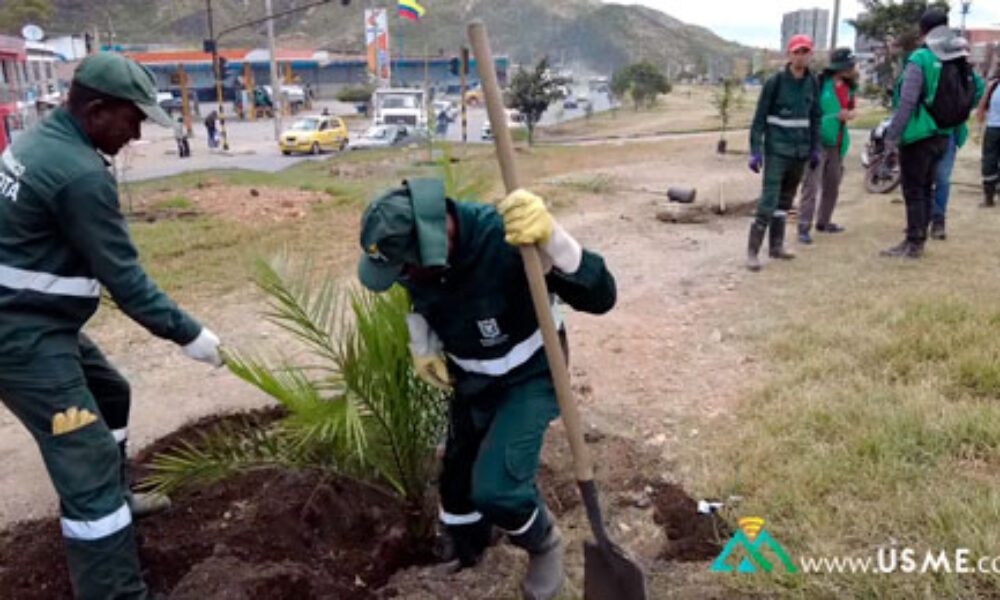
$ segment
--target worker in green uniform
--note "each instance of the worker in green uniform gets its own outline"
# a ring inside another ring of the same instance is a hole
[[[759,271],[761,267],[758,255],[765,233],[769,232],[769,253],[772,258],[787,260],[794,258],[794,254],[784,248],[786,222],[807,163],[815,170],[821,159],[820,143],[821,113],[819,101],[819,85],[809,66],[812,56],[813,42],[807,35],[795,35],[790,41],[787,49],[789,61],[785,69],[768,79],[764,86],[758,102],[750,134],[751,158],[748,166],[755,174],[764,171],[763,190],[749,234],[747,268],[752,271]]]
[[[114,156],[129,141],[140,137],[140,123],[147,118],[169,128],[174,122],[157,105],[153,74],[132,60],[116,54],[98,53],[83,60],[73,75],[68,101],[5,150],[0,158],[0,399],[33,435],[60,500],[62,530],[74,593],[80,599],[146,598],[134,537],[132,518],[155,507],[128,492],[125,451],[130,401],[129,385],[80,329],[98,308],[103,288],[125,313],[157,336],[176,342],[190,358],[219,366],[218,337],[179,309],[144,273],[120,210],[116,183],[103,156]]]
[[[615,282],[600,256],[584,249],[554,221],[541,199],[527,191],[515,191],[497,206],[448,200],[440,180],[412,180],[372,202],[363,215],[359,277],[365,287],[383,292],[397,282],[409,291],[414,309],[408,320],[412,355],[417,373],[430,384],[454,390],[450,405],[449,428],[440,482],[441,520],[454,543],[460,567],[474,566],[489,542],[493,525],[506,532],[511,542],[527,551],[530,559],[522,590],[528,599],[547,599],[556,596],[564,580],[562,540],[535,482],[545,431],[559,410],[518,246],[537,244],[547,269],[548,290],[577,310],[601,314],[611,309],[617,300]]]

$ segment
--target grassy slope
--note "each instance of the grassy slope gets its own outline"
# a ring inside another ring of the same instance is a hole
[[[772,265],[750,282],[744,307],[735,316],[757,361],[764,362],[770,375],[732,416],[688,459],[702,463],[703,486],[720,497],[741,496],[745,499],[733,516],[759,516],[768,519],[767,529],[793,555],[874,556],[880,547],[895,543],[922,551],[970,548],[972,556],[1000,554],[998,473],[1000,442],[1000,282],[995,244],[998,215],[979,210],[974,186],[953,186],[949,242],[931,242],[926,259],[916,263],[879,258],[876,251],[899,240],[904,211],[886,196],[870,197],[863,194],[856,159],[852,154],[841,217],[851,231],[835,239],[817,235],[818,243],[791,265]],[[829,575],[790,575],[741,578],[731,582],[746,591],[806,598],[883,597],[905,598],[994,597],[1000,594],[1000,578],[994,575],[897,575],[889,576]],[[954,181],[975,183],[978,150],[973,142],[961,155]]]

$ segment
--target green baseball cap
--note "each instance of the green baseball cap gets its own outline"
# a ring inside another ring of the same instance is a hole
[[[412,179],[404,182],[403,187],[391,190],[370,203],[362,217],[360,243],[363,252],[359,260],[358,275],[363,285],[374,292],[387,291],[398,279],[405,265],[428,267],[447,267],[448,251],[446,196],[443,182],[435,179]]]
[[[110,52],[98,52],[87,57],[79,64],[74,73],[73,81],[79,84],[119,99],[130,101],[152,121],[164,127],[175,128],[177,125],[157,103],[157,93],[154,75],[145,67],[132,59],[122,55]]]

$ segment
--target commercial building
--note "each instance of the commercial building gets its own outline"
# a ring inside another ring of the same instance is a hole
[[[26,76],[24,67],[27,57],[24,40],[20,38],[0,35],[0,150],[6,147],[10,139],[10,132],[23,126],[20,111],[24,83]]]
[[[795,11],[783,15],[781,31],[782,35],[781,48],[786,49],[792,37],[801,34],[808,35],[813,39],[815,49],[827,49],[830,27],[830,12],[825,9],[814,8]]]

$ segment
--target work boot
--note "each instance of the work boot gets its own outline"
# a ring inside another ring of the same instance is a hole
[[[809,227],[804,226],[800,225],[798,231],[798,240],[801,244],[810,245],[813,243],[810,233]]]
[[[817,230],[824,233],[834,234],[839,233],[846,231],[846,228],[838,224],[834,223],[830,223],[825,225],[817,225]]]
[[[795,254],[784,248],[784,244],[786,221],[784,218],[773,218],[770,224],[769,247],[769,255],[772,259],[787,260],[795,259]]]
[[[550,600],[556,596],[562,588],[565,577],[563,558],[564,551],[561,536],[557,526],[552,525],[547,536],[535,551],[529,552],[529,562],[528,569],[522,584],[522,589],[525,600]]]
[[[895,246],[880,252],[881,256],[890,257],[920,258],[923,253],[923,245],[906,240]]]
[[[930,236],[932,239],[945,241],[947,237],[946,232],[945,221],[936,221],[931,224]]]
[[[751,226],[749,234],[747,260],[746,265],[747,269],[753,272],[757,272],[761,270],[761,264],[758,257],[759,251],[763,243],[763,239],[767,228],[760,227],[755,221]]]
[[[985,208],[991,208],[995,206],[996,185],[984,185],[984,200],[979,206]]]
[[[126,494],[126,500],[134,519],[138,520],[164,512],[170,508],[172,504],[170,498],[166,495],[158,493],[130,492]]]
[[[133,481],[131,470],[131,465],[128,459],[126,449],[126,442],[122,440],[119,444],[120,462],[120,479],[125,495],[125,499],[134,519],[137,520],[161,513],[170,508],[171,504],[170,498],[164,494],[156,493],[133,492],[131,488]]]

